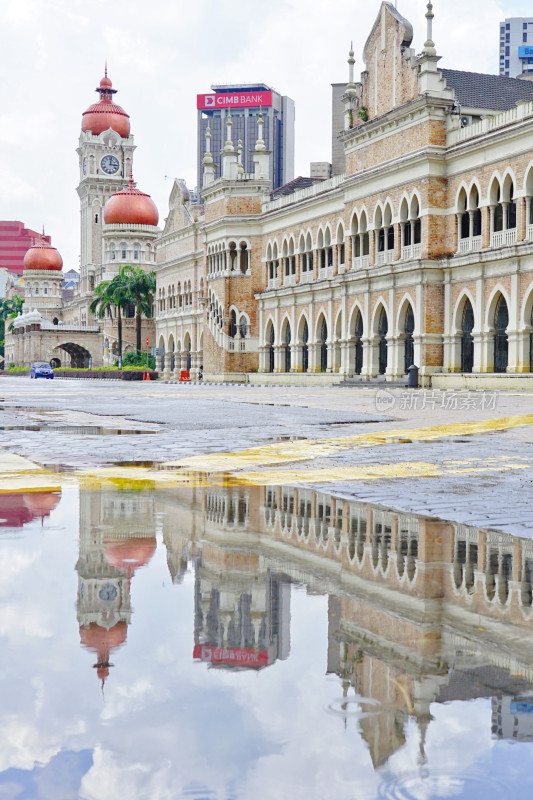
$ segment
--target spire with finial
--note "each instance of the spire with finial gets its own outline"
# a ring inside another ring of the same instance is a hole
[[[108,76],[107,59],[106,57],[105,62],[105,78],[109,77]]]
[[[215,166],[211,151],[211,140],[212,136],[209,121],[208,121],[205,136],[205,153],[203,159],[203,187],[207,187],[214,181],[215,173]]]
[[[211,152],[211,140],[212,136],[209,121],[208,122],[205,134],[205,154],[203,160],[203,165],[205,166],[213,163],[213,160]]]
[[[266,150],[266,146],[263,137],[263,130],[264,122],[262,108],[260,107],[258,118],[258,136],[255,148],[256,151],[262,151]]]
[[[244,175],[244,168],[242,163],[242,159],[243,143],[239,137],[237,145],[237,154],[238,152],[237,161],[237,174],[240,176]]]
[[[229,107],[226,114],[226,135],[227,137],[224,148],[224,151],[229,152],[234,152],[233,144],[232,139],[232,125],[231,112]]]
[[[354,75],[354,68],[355,62],[353,46],[353,41],[351,41],[348,61],[349,69],[349,80],[347,86],[347,90],[355,90]]]
[[[424,54],[430,56],[436,56],[436,51],[435,44],[433,40],[433,35],[432,28],[434,16],[433,10],[433,6],[432,2],[428,2],[427,7],[426,17],[427,23],[427,39],[424,45]]]

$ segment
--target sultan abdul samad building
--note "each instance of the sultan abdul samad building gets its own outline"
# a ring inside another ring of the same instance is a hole
[[[297,181],[271,194],[268,153],[260,132],[253,152],[254,174],[243,172],[240,143],[234,140],[229,112],[221,175],[215,174],[208,129],[200,202],[193,202],[183,181],[175,181],[163,230],[157,228],[157,213],[144,215],[150,199],[128,184],[134,148],[126,113],[112,103],[111,86],[101,86],[101,99],[92,115],[86,111],[79,147],[81,178],[78,190],[82,205],[82,266],[79,296],[62,311],[64,324],[94,325],[87,310],[94,284],[126,262],[156,269],[155,334],[159,368],[166,379],[176,378],[188,366],[194,379],[201,364],[205,375],[231,379],[248,372],[251,381],[338,381],[352,376],[399,378],[412,362],[419,366],[423,380],[436,386],[455,385],[458,373],[490,374],[492,382],[533,372],[533,85],[525,80],[441,69],[432,36],[433,5],[427,4],[427,40],[420,55],[412,48],[413,28],[390,3],[383,2],[363,52],[364,70],[356,83],[353,52],[349,58],[349,77],[344,96],[344,130],[338,134],[344,148],[345,173],[298,190]],[[114,338],[112,320],[98,330],[91,361],[101,363]],[[27,340],[31,319],[19,322],[20,341]],[[33,262],[27,272],[38,277]]]

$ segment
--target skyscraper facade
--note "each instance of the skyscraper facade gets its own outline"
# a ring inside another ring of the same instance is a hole
[[[508,77],[513,77],[533,75],[533,17],[527,18],[517,17],[507,19],[500,23],[500,45],[499,74]]]
[[[231,115],[233,139],[236,145],[239,139],[242,143],[242,162],[245,173],[253,173],[252,151],[258,138],[258,118],[261,110],[263,114],[263,135],[266,147],[272,154],[270,162],[270,178],[273,190],[294,178],[294,131],[295,113],[294,102],[291,98],[281,95],[266,84],[253,84],[212,85],[212,93],[197,95],[198,126],[197,185],[202,186],[203,160],[206,148],[206,132],[208,124],[211,132],[211,150],[215,166],[215,178],[221,177],[221,154],[226,138],[226,123],[228,111]]]

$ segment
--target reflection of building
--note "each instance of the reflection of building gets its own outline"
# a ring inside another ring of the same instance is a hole
[[[59,502],[61,495],[60,491],[45,492],[0,494],[0,527],[20,528],[39,517],[42,523],[50,514]]]
[[[212,664],[252,668],[270,665],[276,660],[288,658],[290,647],[290,584],[287,578],[264,565],[261,554],[241,539],[242,533],[250,528],[250,510],[248,492],[237,489],[224,492],[206,490],[203,497],[204,531],[196,565],[195,616],[195,640],[194,657]]]
[[[76,568],[78,575],[77,617],[80,625],[80,639],[83,646],[96,654],[95,668],[100,679],[104,682],[109,673],[111,653],[126,642],[127,630],[131,617],[131,605],[130,596],[131,580],[136,569],[147,564],[155,551],[156,547],[153,500],[150,494],[145,492],[95,491],[81,489],[80,495],[80,529],[79,556]]]
[[[209,544],[203,544],[196,570],[195,615],[195,638],[194,657],[210,664],[248,668],[268,666],[278,659],[288,658],[290,646],[290,583],[285,577],[261,570],[260,557],[245,550],[240,552],[230,549],[223,552]]]
[[[180,584],[189,564],[194,565],[194,658],[219,667],[258,669],[290,656],[290,582],[307,585],[308,591],[329,597],[327,672],[340,678],[342,697],[332,709],[348,724],[354,715],[375,767],[381,765],[406,742],[406,722],[415,720],[420,734],[420,760],[425,761],[425,744],[434,704],[483,698],[492,699],[494,735],[526,740],[532,735],[533,645],[530,634],[533,617],[533,543],[504,534],[399,513],[304,488],[278,487],[200,487],[151,492],[81,490],[78,616],[82,644],[95,652],[99,677],[106,679],[113,650],[124,644],[131,615],[130,584],[135,569],[149,561],[155,549],[155,517],[167,551],[167,563],[173,583]]]
[[[261,566],[277,569],[320,593],[329,594],[328,672],[339,674],[345,698],[336,711],[348,720],[355,706],[363,712],[358,722],[375,766],[382,764],[405,742],[405,723],[410,716],[418,722],[422,761],[427,729],[431,722],[431,704],[482,697],[503,697],[503,708],[519,716],[521,735],[527,735],[526,707],[533,688],[533,648],[529,634],[533,617],[533,543],[508,535],[402,514],[306,489],[287,487],[240,489],[242,507],[250,510],[245,519],[248,546],[261,554]],[[206,521],[210,509],[215,509],[220,520],[235,519],[235,488],[217,492],[206,490]]]
[[[506,696],[492,699],[492,732],[498,738],[510,739],[515,741],[528,742],[533,742],[533,697],[531,695],[518,697]]]

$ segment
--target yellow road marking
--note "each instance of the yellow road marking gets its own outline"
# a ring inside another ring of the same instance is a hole
[[[531,468],[530,464],[515,464],[495,465],[491,467],[467,467],[460,469],[448,469],[424,462],[401,462],[392,464],[368,465],[360,467],[342,467],[326,469],[304,470],[281,470],[250,473],[236,473],[232,476],[234,485],[269,486],[304,484],[317,484],[346,481],[372,481],[385,479],[418,478],[439,477],[448,475],[461,474],[491,473]],[[211,482],[218,482],[215,475]]]
[[[218,472],[233,471],[251,466],[266,466],[308,460],[332,454],[340,449],[370,447],[393,443],[399,440],[426,441],[455,436],[467,436],[505,430],[533,424],[533,414],[461,423],[453,423],[422,428],[387,430],[335,438],[302,440],[264,445],[236,452],[218,453],[189,457],[164,463],[164,467],[181,467],[200,472]]]

